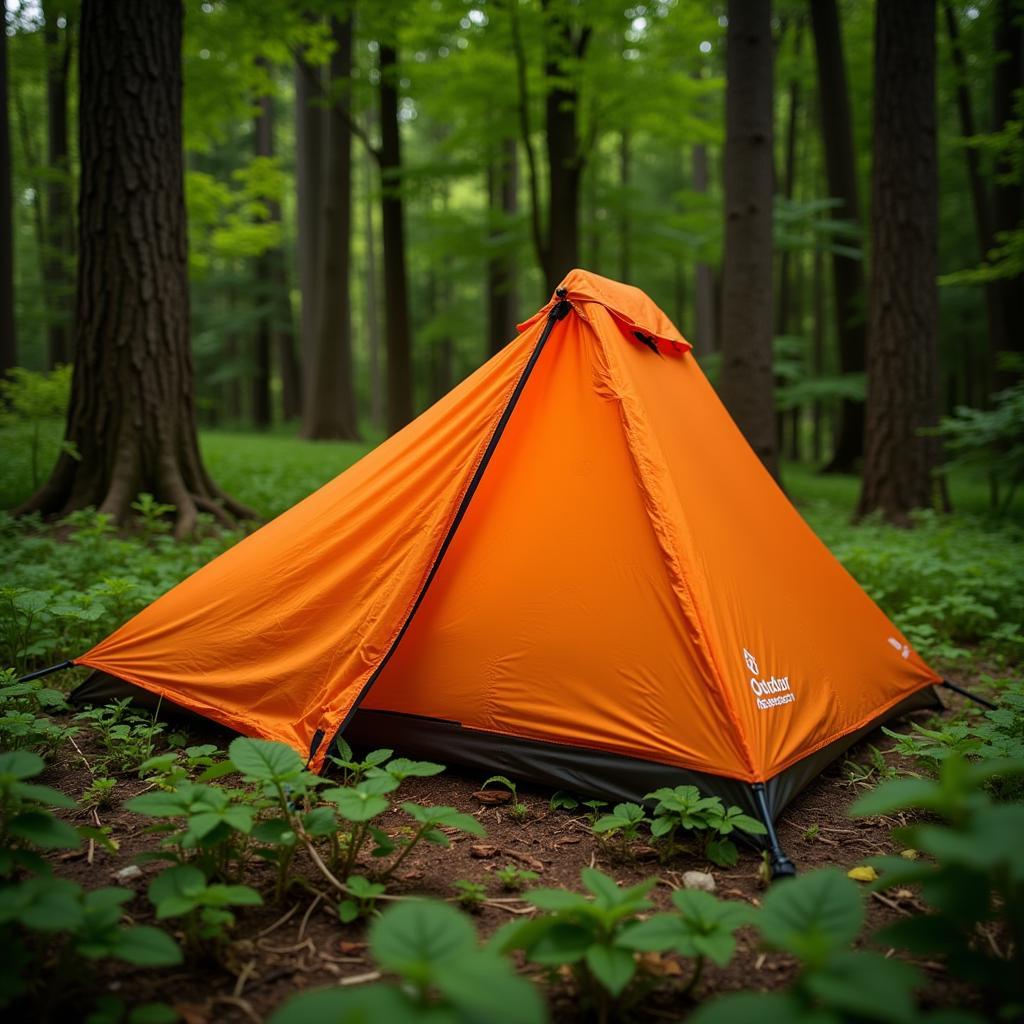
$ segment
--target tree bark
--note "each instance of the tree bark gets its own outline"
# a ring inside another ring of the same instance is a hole
[[[495,354],[514,336],[517,321],[517,279],[515,254],[512,246],[505,241],[511,230],[518,213],[517,191],[518,187],[517,143],[514,136],[501,140],[496,156],[488,164],[488,190],[492,254],[487,266],[488,354]]]
[[[996,25],[994,35],[994,49],[1000,58],[994,65],[993,92],[993,131],[1002,131],[1015,117],[1014,104],[1017,90],[1024,88],[1024,28],[1021,24],[1020,5],[1013,0],[998,0],[996,7]],[[996,162],[995,173],[1010,178],[1006,183],[995,183],[993,197],[993,227],[996,237],[1001,233],[1019,229],[1024,218],[1024,186],[1014,176],[1011,153]],[[1024,302],[1020,299],[1024,291],[1024,275],[1020,274],[996,283],[1001,320],[998,336],[999,343],[1014,351],[1024,351]],[[1012,384],[1012,378],[996,372],[996,387]]]
[[[387,380],[387,421],[389,433],[394,433],[413,419],[413,409],[408,287],[405,247],[404,204],[402,193],[402,162],[399,117],[399,76],[396,47],[390,43],[379,42],[381,144],[379,157],[382,179],[382,230],[386,318]]]
[[[716,319],[714,270],[707,262],[698,262],[695,267],[694,296],[694,334],[693,339],[695,352],[698,357],[709,354],[716,350]],[[692,154],[693,176],[693,188],[695,192],[707,193],[709,186],[709,165],[707,148],[702,142],[693,146]]]
[[[48,325],[48,362],[50,367],[71,361],[71,305],[74,289],[71,277],[74,254],[74,246],[68,142],[68,76],[71,51],[71,28],[67,22],[62,30],[57,23],[58,15],[53,3],[44,4],[44,38],[47,56],[46,90],[47,94],[48,178],[46,192],[44,280],[47,291]]]
[[[255,275],[257,286],[257,302],[260,310],[253,339],[252,373],[250,380],[253,425],[258,429],[268,429],[272,423],[271,394],[271,356],[273,325],[273,283],[272,260],[269,249],[256,258]],[[257,101],[258,113],[254,123],[254,155],[259,158],[273,158],[273,137],[272,102],[270,96],[262,96]],[[273,220],[273,212],[267,199],[262,197],[268,208],[265,220]]]
[[[880,0],[875,14],[874,159],[872,174],[872,267],[869,306],[868,385],[864,473],[858,515],[879,511],[891,522],[907,525],[912,510],[933,505],[938,448],[935,438],[921,436],[921,430],[935,426],[939,406],[937,252],[938,200],[935,81],[935,0]]]
[[[349,124],[351,101],[348,90],[352,71],[353,22],[350,15],[346,20],[331,18],[331,34],[335,46],[330,63],[330,91],[332,102],[326,113],[321,193],[320,240],[315,289],[317,297],[315,327],[311,360],[308,370],[303,435],[309,438],[359,439],[353,376],[350,283],[351,261],[352,142]]]
[[[621,205],[619,223],[619,240],[620,256],[619,278],[622,282],[629,283],[631,278],[630,217],[631,159],[631,137],[628,129],[623,129],[620,133],[619,159],[620,171]]]
[[[301,363],[308,373],[312,358],[316,316],[316,271],[319,247],[323,162],[323,136],[327,117],[324,106],[321,67],[309,64],[299,56],[295,69],[295,104],[297,215],[297,262],[301,305],[300,309]]]
[[[772,307],[773,101],[771,15],[770,4],[761,0],[730,0],[728,5],[725,170],[725,244],[722,307],[722,336],[721,397],[741,431],[773,478],[778,476],[772,359],[773,322]]]
[[[963,146],[980,259],[984,263],[994,243],[989,197],[982,175],[978,150],[969,144]],[[971,139],[976,133],[972,102],[967,79],[967,67],[960,41],[956,15],[949,0],[944,0],[943,6],[947,30],[951,46],[951,55],[957,79],[956,87],[957,103],[963,140]],[[1005,322],[1000,305],[999,290],[995,282],[987,282],[984,287],[989,346],[985,379],[979,397],[986,404],[990,392],[995,353],[1006,348]],[[969,392],[966,400],[969,405],[977,399]]]
[[[135,496],[143,490],[176,507],[175,534],[190,533],[200,509],[224,521],[253,514],[218,491],[202,464],[196,435],[192,361],[189,345],[189,301],[182,140],[182,0],[84,0],[81,16],[79,124],[81,167],[74,373],[66,434],[78,457],[63,451],[50,479],[18,512],[62,513],[91,505],[122,523]]]
[[[860,226],[860,217],[851,110],[839,19],[836,0],[811,0],[810,8],[817,60],[819,102],[829,194],[839,203],[832,216]],[[864,261],[835,252],[832,257],[834,289],[834,309],[840,373],[845,374],[861,373],[865,370]],[[822,472],[852,473],[864,451],[864,405],[860,400],[842,399],[833,456]]]
[[[0,376],[17,364],[17,349],[14,312],[14,266],[13,205],[11,173],[13,155],[10,136],[7,43],[6,23],[7,15],[5,6],[0,31]]]
[[[372,155],[368,153],[363,155],[366,183],[363,207],[363,223],[365,246],[365,317],[370,376],[370,422],[377,430],[384,426],[384,400],[381,367],[381,343],[379,285],[379,274],[377,254],[377,236],[374,214],[373,194],[376,187],[376,176]]]

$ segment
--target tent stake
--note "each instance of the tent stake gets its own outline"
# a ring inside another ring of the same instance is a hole
[[[943,679],[942,684],[946,687],[989,709],[994,709],[998,706],[985,698],[979,696],[947,679]]]
[[[63,662],[35,672],[27,674],[19,678],[17,682],[22,683],[32,681],[66,669],[74,667],[74,661],[68,660]]]
[[[796,876],[796,868],[792,861],[788,858],[780,846],[766,798],[765,787],[763,783],[756,783],[752,786],[763,822],[766,828],[770,855],[771,876],[773,881],[780,878]]]

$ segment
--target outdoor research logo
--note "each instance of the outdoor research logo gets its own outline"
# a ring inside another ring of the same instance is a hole
[[[758,709],[763,710],[795,702],[795,694],[791,691],[789,677],[777,677],[772,675],[770,679],[758,678],[760,671],[757,660],[751,652],[744,648],[743,656],[746,667],[752,675],[749,681],[750,688],[755,696]]]
[[[900,642],[897,638],[889,637],[888,640],[889,645],[895,649],[899,653],[903,659],[907,659],[909,657],[910,651],[909,645]]]

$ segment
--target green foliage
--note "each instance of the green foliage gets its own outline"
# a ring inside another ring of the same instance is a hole
[[[362,762],[355,759],[352,749],[342,737],[338,737],[335,742],[336,755],[328,755],[327,760],[336,767],[342,769],[342,785],[346,786],[357,783],[364,777],[369,770],[380,765],[393,756],[393,751],[389,749],[380,749],[371,751]]]
[[[37,751],[44,755],[51,755],[77,731],[57,723],[48,715],[66,706],[63,693],[49,687],[40,679],[20,683],[12,670],[0,670],[0,748],[10,750],[24,749]]]
[[[493,1024],[541,1024],[547,1017],[539,995],[529,982],[517,976],[509,962],[494,952],[479,949],[474,929],[468,919],[447,905],[425,900],[399,903],[374,921],[369,932],[369,949],[381,970],[397,977],[399,984],[377,983],[357,987],[322,989],[293,997],[271,1015],[268,1024],[305,1024],[312,1020],[343,1022],[384,1021],[395,1024],[427,1024],[444,1021],[454,1024],[474,1024],[483,1020]]]
[[[996,803],[986,794],[984,786],[995,778],[1020,780],[1024,775],[1024,760],[993,760],[971,763],[955,752],[942,759],[938,779],[910,779],[894,781],[862,797],[850,810],[856,816],[873,816],[925,810],[940,821],[919,822],[894,831],[895,840],[934,859],[912,861],[897,857],[876,858],[871,862],[881,874],[877,888],[918,885],[929,913],[898,921],[884,930],[879,939],[919,954],[944,956],[950,971],[973,985],[982,993],[993,1019],[1012,1021],[1024,1013],[1024,978],[1020,972],[1016,945],[1024,933],[1024,819],[1024,803]]]
[[[513,797],[508,811],[512,817],[520,821],[525,820],[529,812],[527,805],[519,800],[516,785],[504,775],[495,775],[488,778],[483,784],[482,789],[493,783],[500,785],[509,791]]]
[[[459,879],[453,883],[457,901],[461,907],[472,912],[480,909],[487,898],[486,886],[481,883],[463,879]]]
[[[77,714],[74,719],[90,727],[103,752],[96,761],[97,770],[108,771],[121,771],[136,770],[153,756],[154,738],[165,730],[166,724],[157,721],[155,716],[150,716],[135,709],[129,697],[100,707],[95,707]]]
[[[379,897],[385,894],[386,886],[380,883],[372,882],[360,875],[349,875],[346,880],[345,884],[351,896],[339,902],[338,909],[339,920],[343,923],[350,923],[359,918],[368,917],[377,913],[376,904]]]
[[[498,869],[495,874],[504,890],[512,892],[520,891],[526,883],[536,881],[539,876],[537,872],[519,868],[513,865],[507,865],[506,867]]]
[[[48,467],[43,464],[43,431],[48,422],[63,422],[69,402],[72,370],[71,366],[60,366],[49,372],[36,372],[20,367],[12,367],[0,380],[0,428],[7,436],[5,443],[16,443],[27,448],[33,489],[41,483],[41,473]]]

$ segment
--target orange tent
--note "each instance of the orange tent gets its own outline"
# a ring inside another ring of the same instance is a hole
[[[690,346],[658,307],[638,290],[576,269],[513,342],[424,414],[330,483],[204,567],[76,660],[251,736],[285,741],[320,765],[335,735],[461,761],[591,794],[636,798],[659,785],[688,781],[773,817],[827,763],[867,731],[895,713],[933,703],[936,675],[809,529],[748,447],[690,353]]]

